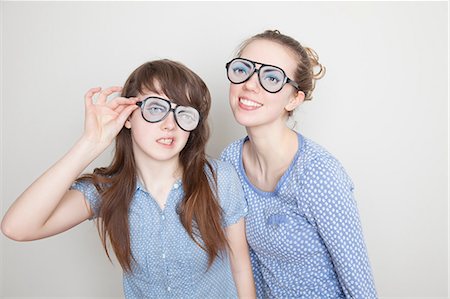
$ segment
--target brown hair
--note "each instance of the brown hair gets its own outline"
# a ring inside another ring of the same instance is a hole
[[[177,104],[191,106],[197,109],[202,117],[197,128],[191,132],[187,142],[179,156],[180,161],[183,171],[182,179],[185,196],[178,208],[180,220],[189,235],[195,243],[208,253],[208,269],[214,260],[227,246],[226,238],[222,226],[222,211],[217,198],[217,179],[216,174],[206,157],[205,150],[206,143],[209,137],[209,127],[206,121],[210,109],[211,99],[209,91],[202,79],[185,66],[177,62],[165,59],[145,63],[132,72],[125,84],[122,93],[123,97],[135,97],[148,91],[164,94]],[[124,127],[115,138],[115,152],[112,162],[108,167],[98,168],[91,174],[85,175],[78,180],[88,179],[92,181],[101,195],[97,226],[103,245],[108,256],[107,240],[109,239],[116,256],[124,271],[131,271],[131,261],[133,257],[131,252],[128,213],[135,190],[136,184],[136,167],[132,147],[132,139],[130,130]]]
[[[325,75],[326,69],[323,65],[318,62],[319,58],[316,52],[312,49],[307,47],[303,47],[298,41],[289,36],[282,34],[277,30],[267,30],[262,33],[253,36],[244,41],[240,46],[237,54],[240,56],[247,45],[256,40],[266,40],[274,42],[286,47],[298,58],[297,67],[293,79],[299,85],[299,89],[305,93],[305,100],[312,100],[312,93],[315,87],[316,80],[320,79]]]

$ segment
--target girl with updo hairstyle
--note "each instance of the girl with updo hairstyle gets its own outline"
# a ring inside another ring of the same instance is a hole
[[[247,136],[231,143],[221,154],[221,159],[230,162],[236,169],[243,187],[248,206],[248,213],[246,217],[246,230],[258,298],[298,298],[311,299],[352,298],[371,299],[377,296],[356,202],[353,195],[353,184],[340,162],[323,147],[290,128],[286,122],[294,110],[305,101],[312,100],[316,81],[325,75],[325,68],[319,61],[319,57],[313,49],[304,47],[296,40],[275,30],[268,30],[244,41],[239,48],[237,56],[226,64],[227,76],[230,82],[229,103],[236,121],[246,128]]]

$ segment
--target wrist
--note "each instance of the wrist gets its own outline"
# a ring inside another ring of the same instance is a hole
[[[111,143],[112,142],[102,142],[94,141],[84,136],[82,136],[76,143],[73,149],[80,154],[80,155],[89,159],[94,159],[99,156],[102,152],[106,150]]]

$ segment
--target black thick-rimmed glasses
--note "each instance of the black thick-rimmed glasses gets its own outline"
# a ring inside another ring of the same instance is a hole
[[[276,66],[261,63],[242,58],[235,58],[226,64],[227,76],[231,83],[240,84],[248,81],[255,72],[258,73],[259,82],[263,89],[270,93],[276,93],[280,91],[287,82],[300,91],[298,84],[289,78],[282,69]],[[259,69],[255,66],[257,64],[261,65]]]
[[[194,107],[175,105],[172,109],[172,104],[169,100],[158,97],[152,96],[148,97],[141,101],[136,103],[141,109],[141,113],[143,118],[148,122],[153,123],[160,122],[168,116],[170,112],[174,112],[174,118],[178,126],[183,130],[189,132],[193,131],[198,125],[200,120],[200,114]]]

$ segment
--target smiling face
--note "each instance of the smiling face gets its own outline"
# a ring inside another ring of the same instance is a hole
[[[293,110],[300,104],[303,99],[303,94],[299,92],[291,85],[287,83],[278,93],[270,93],[261,88],[256,72],[248,81],[240,84],[235,84],[231,83],[229,100],[232,111],[238,123],[249,128],[269,125],[275,123],[284,125],[288,112]],[[240,57],[265,64],[276,66],[282,69],[289,78],[293,78],[296,65],[295,56],[287,49],[278,43],[262,39],[257,39],[248,44],[243,50]],[[258,69],[261,66],[257,65]]]
[[[180,153],[187,143],[190,133],[183,130],[176,123],[173,112],[170,112],[164,119],[159,122],[151,123],[146,121],[142,115],[141,109],[136,109],[124,125],[131,130],[132,141],[134,154],[137,161],[148,160],[148,159],[156,161],[166,161],[178,159]],[[142,100],[150,96],[155,96],[167,99],[169,98],[165,95],[152,92],[144,92],[146,94],[138,97]],[[176,106],[172,103],[172,107]]]

